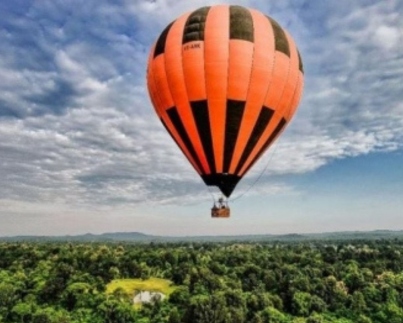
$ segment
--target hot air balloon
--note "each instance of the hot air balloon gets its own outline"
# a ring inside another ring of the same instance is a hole
[[[233,5],[218,5],[203,7],[181,16],[166,27],[152,47],[149,55],[147,73],[147,85],[151,100],[156,112],[162,123],[206,185],[217,186],[225,197],[229,198],[237,184],[280,134],[291,119],[295,112],[301,96],[303,87],[303,66],[299,52],[293,39],[276,21],[256,10]],[[229,216],[229,209],[225,200],[221,198],[212,210],[212,216],[223,217]]]

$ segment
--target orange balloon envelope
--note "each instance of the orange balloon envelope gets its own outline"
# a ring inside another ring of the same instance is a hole
[[[151,49],[148,62],[147,83],[150,96],[158,116],[169,133],[206,184],[218,186],[224,195],[229,197],[239,181],[280,134],[291,119],[297,108],[303,89],[303,65],[295,43],[288,33],[274,20],[258,11],[238,6],[218,5],[209,7],[204,7],[182,16],[167,26]]]

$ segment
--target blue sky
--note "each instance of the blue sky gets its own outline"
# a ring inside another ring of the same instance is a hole
[[[38,234],[43,235],[93,233],[116,231],[139,231],[151,234],[172,235],[249,234],[388,229],[403,229],[403,2],[399,0],[380,1],[356,0],[221,1],[155,0],[114,1],[22,0],[0,2],[0,235]],[[305,90],[298,112],[280,139],[238,185],[231,203],[232,217],[228,220],[212,220],[209,215],[212,199],[209,191],[167,134],[156,116],[149,100],[145,82],[146,59],[151,46],[165,26],[180,15],[199,7],[220,3],[238,4],[260,10],[274,18],[293,35],[299,47],[305,68]]]

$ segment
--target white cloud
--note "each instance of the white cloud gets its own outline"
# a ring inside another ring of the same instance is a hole
[[[374,34],[374,40],[378,45],[386,50],[392,50],[398,47],[400,42],[401,45],[402,36],[401,32],[398,28],[389,26],[381,25],[376,30]]]

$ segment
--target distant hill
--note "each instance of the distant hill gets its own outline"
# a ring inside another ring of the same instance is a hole
[[[276,241],[291,242],[321,240],[365,240],[388,239],[403,239],[403,231],[379,230],[373,231],[360,231],[332,232],[305,234],[289,233],[291,234],[277,235],[270,234],[262,235],[240,235],[218,236],[195,236],[175,237],[150,235],[138,232],[121,232],[97,234],[93,234],[89,233],[81,235],[51,236],[22,236],[0,237],[0,241],[18,242],[22,241],[39,242],[45,242],[58,241],[63,242],[67,241],[74,242],[132,242],[139,243],[162,242],[219,242],[242,241]]]

